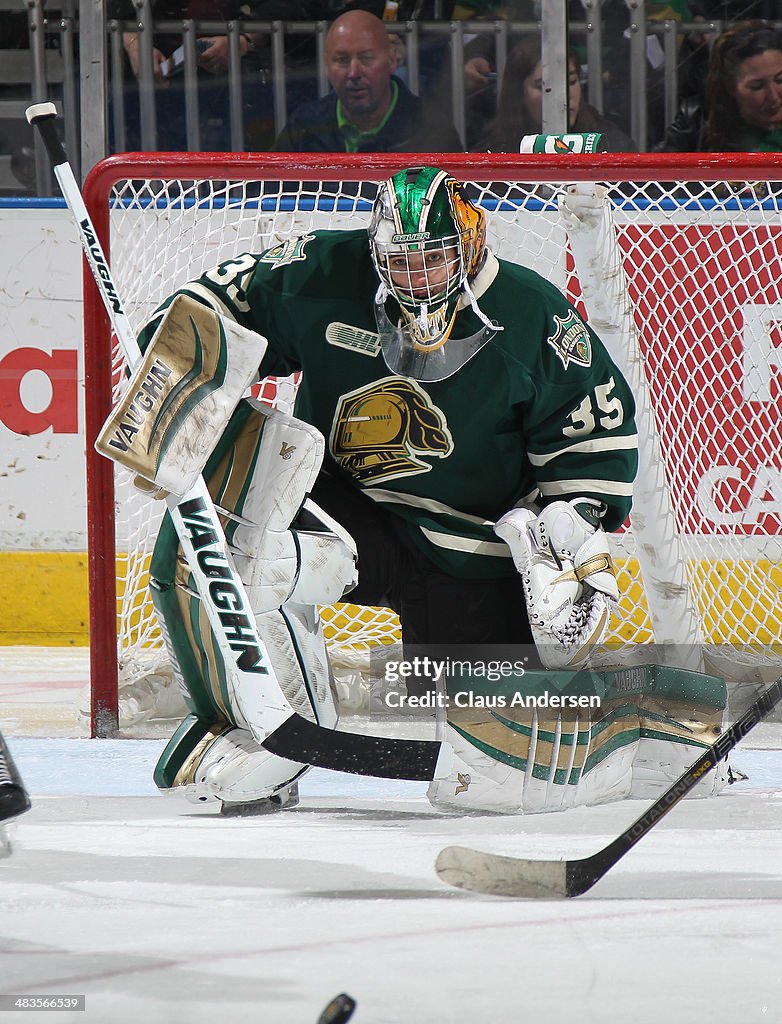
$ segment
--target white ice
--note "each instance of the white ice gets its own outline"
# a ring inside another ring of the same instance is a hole
[[[150,775],[163,740],[93,740],[41,736],[39,707],[34,728],[19,710],[24,704],[18,687],[0,672],[0,721],[33,798],[33,809],[17,821],[14,856],[0,862],[0,993],[85,994],[86,1012],[34,1012],[0,1019],[88,1024],[315,1024],[328,999],[345,990],[358,1001],[352,1024],[533,1024],[681,1024],[705,1020],[719,1024],[782,1021],[782,970],[777,943],[782,935],[782,763],[778,726],[759,726],[733,759],[751,778],[713,800],[684,801],[587,894],[574,900],[529,902],[467,894],[443,886],[432,870],[437,851],[453,842],[512,855],[553,857],[587,855],[603,846],[644,810],[638,800],[550,816],[449,818],[430,811],[422,784],[371,780],[316,770],[304,778],[299,808],[265,818],[222,819],[211,811],[157,794]]]

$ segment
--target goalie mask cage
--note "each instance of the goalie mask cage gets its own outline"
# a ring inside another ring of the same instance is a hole
[[[603,657],[610,663],[665,660],[712,669],[730,680],[764,681],[778,674],[782,637],[780,368],[782,363],[782,157],[776,155],[607,155],[550,156],[442,155],[130,154],[105,159],[89,174],[84,198],[111,263],[112,275],[136,332],[161,300],[187,281],[239,253],[260,251],[318,228],[366,226],[377,183],[403,167],[432,162],[469,184],[470,193],[487,211],[490,247],[498,256],[530,266],[564,290],[599,333],[634,389],[638,406],[640,465],[630,524],[612,538],[621,594]],[[94,283],[85,269],[85,364],[93,734],[110,734],[117,726],[118,687],[165,671],[165,656],[146,589],[148,563],[163,506],[136,492],[123,472],[94,452],[94,440],[123,384],[125,371]],[[398,640],[398,622],[389,611],[344,605],[322,610],[328,645],[335,656]],[[290,407],[296,380],[262,382],[261,399]]]

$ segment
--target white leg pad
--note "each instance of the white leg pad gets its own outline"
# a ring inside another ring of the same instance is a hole
[[[323,437],[316,428],[276,410],[264,411],[265,419],[259,452],[247,494],[240,511],[243,521],[233,534],[232,544],[237,568],[247,588],[251,603],[257,614],[272,610],[291,600],[298,603],[329,604],[336,602],[357,581],[355,544],[348,533],[310,501],[306,501],[304,525],[292,525],[299,514],[321,468],[325,443]]]
[[[703,754],[704,748],[700,746],[643,737],[639,742],[639,751],[632,767],[631,797],[655,800]],[[731,781],[729,761],[725,759],[717,764],[716,768],[703,777],[688,794],[686,798],[703,798],[716,795]]]
[[[524,780],[524,773],[483,753],[467,741],[459,731],[448,725],[445,731],[446,741],[451,744],[453,751],[453,764],[451,773],[448,778],[434,781],[428,787],[427,796],[432,806],[442,811],[460,813],[518,813],[521,809]]]
[[[247,588],[259,635],[281,688],[294,712],[326,728],[335,728],[338,720],[325,642],[316,604],[337,601],[347,585],[355,582],[355,547],[350,536],[306,498],[321,467],[324,443],[318,430],[285,414],[254,403],[259,415],[250,419],[249,443],[235,445],[235,458],[221,478],[228,481],[227,530],[238,570]],[[174,789],[194,785],[192,770],[199,767],[198,800],[213,797],[233,804],[262,800],[291,783],[307,766],[270,755],[259,743],[269,731],[263,687],[252,678],[226,672],[227,700],[211,656],[204,657],[198,636],[191,645],[208,675],[202,685],[216,712],[215,728],[223,730],[218,740],[213,733],[199,743]],[[194,607],[198,597],[190,593],[186,613],[202,622],[202,610]]]
[[[634,759],[637,754],[639,741],[636,739],[612,751],[591,769],[582,774],[577,787],[575,805],[580,806],[592,806],[624,799],[632,795],[631,790]]]
[[[620,703],[598,721],[541,723],[533,716],[526,748],[518,731],[501,732],[498,720],[472,723],[467,734],[448,723],[444,736],[454,748],[455,762],[450,777],[430,784],[427,797],[437,809],[459,812],[540,813],[634,798],[654,801],[703,753],[704,745],[641,735],[645,711]],[[706,797],[718,793],[730,780],[728,762],[723,762],[703,779],[687,796]],[[497,758],[486,752],[487,736],[495,746]],[[684,726],[671,720],[672,732]]]
[[[286,697],[296,713],[326,728],[335,728],[339,719],[333,697],[327,651],[317,610],[312,606],[287,604],[280,609],[256,617],[258,628]]]

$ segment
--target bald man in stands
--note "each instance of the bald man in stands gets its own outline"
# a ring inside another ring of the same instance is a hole
[[[300,106],[293,111],[275,143],[274,149],[282,152],[462,152],[464,147],[453,124],[432,111],[393,74],[395,64],[390,40],[384,23],[374,15],[361,9],[342,14],[332,23],[326,38],[325,54],[327,75],[333,91],[323,98]]]

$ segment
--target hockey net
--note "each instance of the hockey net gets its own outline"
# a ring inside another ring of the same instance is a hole
[[[448,156],[428,158],[459,177],[488,212],[490,247],[502,258],[529,265],[564,290],[607,343],[636,391],[644,447],[632,521],[612,538],[622,597],[611,624],[607,661],[656,661],[660,648],[681,647],[675,658],[692,664],[692,654],[729,679],[763,681],[777,674],[782,646],[782,421],[779,414],[782,346],[782,160],[775,155],[710,158],[645,156]],[[108,158],[91,173],[84,198],[109,256],[116,285],[135,330],[143,325],[159,302],[189,279],[242,252],[256,252],[316,229],[366,226],[377,183],[404,166],[428,159],[374,154],[360,159],[334,156],[144,154]],[[149,702],[167,672],[165,655],[147,592],[147,569],[163,506],[137,493],[123,473],[95,454],[91,443],[124,383],[124,367],[93,283],[86,277],[85,302],[93,730],[97,733],[113,730],[121,688],[141,717],[167,713]],[[322,609],[326,637],[338,672],[355,684],[368,651],[399,642],[399,623],[390,611],[343,605]],[[593,212],[567,213],[567,195],[595,191],[611,211],[607,225]],[[263,381],[257,391],[264,401],[290,409],[297,382],[293,379]]]

